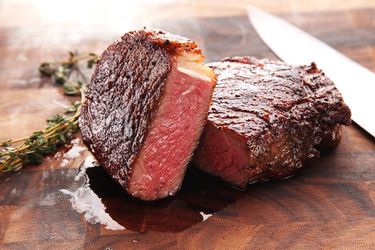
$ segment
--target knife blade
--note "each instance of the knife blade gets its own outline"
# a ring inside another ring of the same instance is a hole
[[[375,74],[369,70],[342,54],[323,42],[293,25],[277,17],[255,7],[249,6],[247,12],[249,19],[254,28],[260,37],[271,50],[282,60],[290,64],[303,65],[313,62],[317,63],[318,68],[322,69],[328,77],[332,80],[343,95],[345,103],[351,108],[353,120],[375,138]]]

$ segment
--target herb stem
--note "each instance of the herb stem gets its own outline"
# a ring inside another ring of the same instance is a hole
[[[42,76],[53,78],[56,83],[64,84],[64,95],[80,95],[82,101],[73,103],[67,110],[64,115],[55,115],[47,120],[48,125],[44,130],[35,132],[31,136],[21,138],[14,140],[10,140],[0,144],[0,172],[7,172],[16,171],[29,164],[40,164],[46,156],[56,152],[59,146],[64,145],[72,138],[74,133],[79,131],[78,120],[80,113],[81,105],[84,101],[84,92],[86,85],[86,78],[80,70],[78,62],[83,60],[87,60],[87,67],[91,68],[96,62],[99,57],[92,53],[82,56],[78,56],[78,54],[70,52],[68,60],[43,63],[40,65],[39,70]],[[83,81],[76,79],[71,81],[70,77],[73,77],[73,71],[80,75]]]

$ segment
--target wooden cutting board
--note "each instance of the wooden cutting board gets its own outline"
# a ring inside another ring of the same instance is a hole
[[[312,248],[362,248],[375,249],[375,144],[373,139],[355,125],[343,129],[343,139],[338,148],[297,173],[295,177],[286,180],[254,184],[245,192],[233,190],[219,181],[196,170],[191,166],[180,192],[174,197],[154,202],[143,202],[130,197],[122,191],[100,167],[90,168],[78,178],[79,168],[88,155],[78,140],[72,149],[63,149],[57,156],[47,159],[42,165],[25,168],[16,173],[0,176],[0,249],[75,249],[79,248],[98,249],[168,249],[272,249],[292,248],[297,249]],[[45,33],[42,26],[29,34],[24,31],[14,34],[17,30],[0,26],[0,88],[0,140],[27,135],[32,131],[40,129],[49,115],[62,111],[61,105],[70,102],[57,87],[38,79],[36,69],[39,63],[43,60],[62,56],[65,50],[75,48],[81,51],[92,51],[100,53],[116,36],[112,34],[107,37],[82,32],[80,40],[75,40],[73,35],[82,31],[71,29],[71,33]],[[281,16],[301,27],[375,72],[375,9],[353,11],[287,14]],[[192,19],[172,22],[168,20],[153,22],[153,26],[193,38],[203,48],[209,62],[217,60],[224,56],[245,55],[276,58],[259,39],[245,16]],[[105,205],[104,221],[112,223],[110,227],[124,227],[124,230],[110,230],[100,223],[92,224],[96,219],[88,213],[80,213],[72,208],[71,192],[77,194],[78,189],[90,192],[90,197],[98,197],[95,204]],[[30,36],[29,42],[17,43],[23,39],[12,39],[8,37]],[[39,38],[49,42],[48,46],[37,47]],[[78,157],[69,158],[74,152]],[[55,37],[62,40],[56,42]]]

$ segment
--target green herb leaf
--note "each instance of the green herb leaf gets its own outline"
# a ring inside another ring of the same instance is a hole
[[[65,95],[70,95],[81,96],[81,101],[75,101],[69,106],[63,115],[57,114],[47,119],[47,125],[45,129],[41,131],[37,131],[28,137],[15,140],[9,140],[0,144],[0,172],[9,172],[16,171],[29,164],[40,164],[46,156],[56,152],[59,146],[64,145],[70,141],[75,133],[79,131],[78,120],[81,105],[83,97],[82,93],[87,83],[76,77],[80,74],[75,74],[76,78],[72,80],[72,73],[76,71],[82,74],[79,67],[79,62],[86,61],[87,68],[91,68],[97,62],[99,57],[93,53],[81,56],[76,52],[69,52],[68,60],[65,61],[47,62],[42,63],[39,67],[39,71],[42,76],[51,78],[57,84],[62,85]]]
[[[42,76],[50,77],[54,75],[56,72],[56,67],[51,63],[44,62],[46,63],[42,63],[39,67],[39,71]]]

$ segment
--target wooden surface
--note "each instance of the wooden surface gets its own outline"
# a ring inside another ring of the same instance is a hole
[[[0,176],[0,249],[133,249],[276,249],[286,248],[303,249],[335,248],[344,249],[375,249],[375,141],[355,125],[343,129],[343,140],[338,148],[302,170],[294,177],[287,180],[250,185],[248,192],[235,191],[215,179],[190,168],[181,191],[174,197],[156,202],[147,203],[130,198],[99,168],[89,168],[87,174],[91,188],[101,199],[111,217],[127,229],[118,231],[107,230],[104,225],[88,223],[83,215],[73,210],[69,198],[58,190],[81,187],[85,182],[73,180],[87,152],[63,165],[63,153],[47,160],[42,165],[26,168],[14,174]],[[134,24],[115,16],[91,9],[88,13],[100,12],[97,18],[86,13],[76,16],[74,11],[67,13],[68,7],[62,5],[60,11],[52,11],[41,5],[32,5],[27,1],[3,2],[0,7],[0,141],[23,136],[42,128],[47,117],[63,110],[63,106],[71,101],[55,85],[40,81],[36,68],[41,61],[63,56],[67,50],[91,51],[100,53],[108,44]],[[243,14],[244,0],[233,6],[228,4],[219,7],[210,0],[199,3],[155,6],[140,9],[123,10],[132,17],[131,21],[154,26],[189,37],[197,41],[207,55],[207,61],[215,61],[224,56],[245,55],[276,58],[260,40]],[[301,1],[280,5],[271,1],[262,6],[272,11],[280,10],[282,17],[310,32],[371,70],[375,72],[375,12],[373,1],[354,1],[345,6],[334,1]],[[203,222],[200,212],[213,215]],[[136,16],[137,13],[154,13],[150,15]],[[253,1],[258,5],[262,5],[261,1]]]

